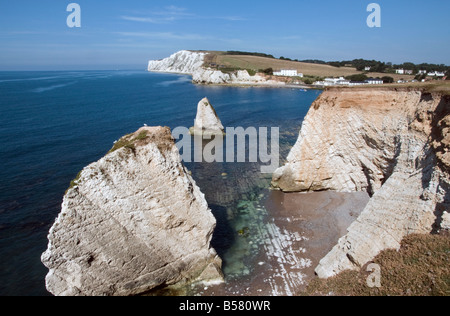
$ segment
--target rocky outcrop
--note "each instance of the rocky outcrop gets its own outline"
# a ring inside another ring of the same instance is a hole
[[[46,280],[46,288],[55,295],[137,295],[158,287],[199,280],[221,280],[221,261],[210,244],[216,222],[203,195],[183,165],[169,128],[157,127],[146,127],[120,139],[105,157],[83,169],[65,194],[61,212],[50,231],[48,249],[42,256],[42,261],[49,270]]]
[[[284,191],[314,191],[329,190],[346,192],[368,191],[372,197],[362,214],[349,228],[347,233],[327,256],[323,258],[316,270],[318,276],[326,278],[348,269],[356,269],[373,259],[380,251],[389,248],[398,249],[403,238],[407,235],[417,233],[429,233],[440,228],[444,212],[450,208],[449,177],[449,139],[450,97],[439,93],[429,93],[417,90],[359,89],[331,89],[324,92],[313,104],[303,124],[299,138],[288,157],[288,163],[273,174],[273,185]]]
[[[191,135],[224,135],[225,130],[215,110],[207,98],[206,97],[198,103],[197,113],[194,126],[190,130]]]
[[[442,216],[441,228],[444,230],[450,230],[450,213],[446,212],[444,212],[444,214]]]
[[[203,67],[204,59],[206,53],[199,52],[195,52],[183,50],[176,53],[167,58],[161,60],[155,61],[149,61],[148,67],[148,71],[155,72],[177,73],[182,74],[191,74]]]
[[[209,84],[246,85],[284,86],[286,82],[269,79],[265,75],[258,74],[251,76],[247,70],[238,70],[227,73],[221,71],[203,66],[205,62],[205,56],[209,53],[205,52],[196,52],[183,50],[174,54],[167,58],[156,61],[150,61],[148,67],[148,71],[153,72],[179,73],[192,75],[194,83],[201,84]]]
[[[211,69],[201,68],[193,73],[193,82],[199,84],[217,84],[240,85],[253,85],[284,86],[286,82],[281,82],[273,80],[268,79],[264,76],[257,74],[251,77],[247,70],[239,70],[229,73],[223,73],[222,71]]]

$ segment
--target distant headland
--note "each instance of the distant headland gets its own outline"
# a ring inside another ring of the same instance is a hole
[[[192,51],[182,50],[162,60],[153,60],[149,62],[148,71],[187,74],[192,75],[194,84],[203,84],[253,86],[264,86],[314,88],[321,88],[329,86],[350,86],[395,84],[405,84],[440,81],[449,79],[450,66],[424,63],[420,64],[406,63],[396,65],[379,61],[359,59],[348,61],[339,61],[327,62],[319,60],[294,60],[284,57],[276,58],[270,54],[233,51]]]

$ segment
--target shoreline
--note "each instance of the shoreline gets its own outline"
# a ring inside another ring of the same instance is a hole
[[[320,261],[335,245],[341,237],[345,235],[347,229],[364,209],[370,198],[366,192],[343,193],[329,191],[321,192],[295,193],[286,193],[279,191],[269,191],[261,201],[266,211],[263,227],[267,229],[264,242],[259,247],[260,251],[257,256],[252,259],[252,270],[249,275],[236,278],[226,279],[226,283],[219,285],[212,285],[198,284],[193,287],[193,291],[196,295],[207,296],[289,296],[302,295],[310,281],[316,278],[314,270]]]
[[[192,84],[201,86],[228,87],[240,87],[244,88],[251,87],[276,88],[298,89],[311,90],[324,90],[324,88],[322,87],[311,85],[305,85],[307,84],[299,85],[288,84],[282,83],[278,84],[268,83],[243,83],[245,82],[237,83],[199,83],[192,80]],[[146,70],[147,72],[151,73],[168,74],[179,75],[190,76],[194,76],[190,73],[174,72],[168,71]]]
[[[332,86],[310,85],[303,84],[299,85],[287,84],[257,83],[223,83],[219,84],[215,83],[200,83],[192,81],[193,85],[206,86],[211,86],[218,87],[222,86],[227,87],[239,87],[243,88],[252,87],[278,88],[314,90],[318,90],[322,91],[329,90],[338,90],[343,89],[354,90],[370,88],[368,89],[388,90],[399,90],[403,89],[407,91],[418,89],[424,92],[435,93],[442,93],[450,96],[450,81],[434,81],[410,83],[394,83],[378,85],[350,86],[338,85]],[[148,70],[145,71],[151,73],[168,74],[189,76],[193,77],[191,73],[185,73],[179,72]]]
[[[293,89],[297,89],[302,90],[300,89],[311,90],[323,90],[323,89],[312,87],[305,85],[291,85],[279,84],[281,85],[273,84],[267,84],[263,83],[259,84],[253,83],[229,83],[217,84],[201,83],[197,83],[193,81],[192,83],[196,85],[202,86],[206,86],[221,87],[219,86],[228,87],[240,87],[244,88],[248,87],[269,88],[278,88]]]
[[[303,238],[292,245],[294,249],[301,248],[305,250],[303,256],[310,264],[301,269],[302,283],[290,289],[293,294],[297,295],[304,291],[309,282],[317,277],[314,271],[323,257],[337,244],[339,239],[345,235],[349,226],[358,218],[369,201],[369,195],[365,192],[344,193],[331,191],[298,193],[286,193],[274,190],[267,199],[266,204],[269,214],[274,219],[274,223],[282,230],[293,233],[300,232]],[[291,265],[287,261],[286,269],[288,277],[286,283],[296,285],[295,282],[289,281],[289,277],[295,276],[299,271],[298,267]],[[289,259],[289,251],[284,255]]]

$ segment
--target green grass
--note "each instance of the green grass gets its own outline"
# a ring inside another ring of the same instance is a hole
[[[324,79],[323,77],[308,75],[304,75],[304,77],[299,80],[301,80],[306,84],[313,84],[315,82],[319,81],[323,81]]]
[[[230,74],[235,73],[240,70],[246,70],[249,74],[251,76],[255,76],[257,72],[256,70],[250,69],[244,69],[237,67],[226,67],[224,68],[218,68],[218,70],[222,71],[224,73]]]
[[[114,144],[113,148],[108,152],[108,154],[116,151],[122,148],[127,148],[134,152],[136,148],[135,146],[136,142],[138,142],[147,138],[148,137],[147,132],[148,131],[143,131],[133,138],[134,134],[130,134],[123,137],[118,141]],[[66,193],[71,189],[79,185],[82,172],[81,170],[77,175],[70,183],[69,187],[66,191]]]
[[[83,170],[81,170],[74,179],[70,182],[70,186],[69,187],[66,191],[66,193],[71,189],[78,185],[79,185],[79,181],[81,177],[82,171]]]
[[[148,131],[143,131],[140,133],[135,137],[132,136],[135,134],[130,134],[123,137],[118,141],[114,144],[113,148],[108,152],[108,154],[116,151],[122,148],[127,148],[133,151],[134,152],[136,148],[135,147],[135,143],[148,137],[147,132]]]

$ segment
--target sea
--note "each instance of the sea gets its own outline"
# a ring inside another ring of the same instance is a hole
[[[45,277],[48,271],[40,261],[40,257],[47,247],[47,234],[60,211],[64,194],[71,181],[82,168],[104,156],[120,137],[145,126],[193,127],[198,101],[207,96],[225,127],[280,127],[281,163],[295,143],[302,122],[311,104],[321,92],[317,90],[304,91],[290,88],[207,86],[193,84],[189,75],[151,73],[139,70],[120,71],[4,72],[0,72],[0,191],[0,296],[50,296],[45,287]],[[185,163],[203,192],[218,223],[212,244],[222,258],[225,280],[239,284],[239,280],[249,276],[259,252],[262,232],[259,223],[265,220],[266,214],[263,201],[270,189],[270,175],[261,174],[256,163]]]

